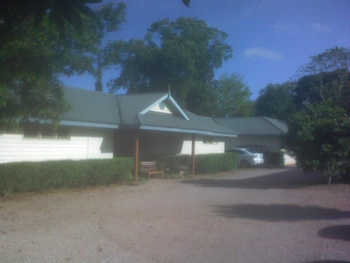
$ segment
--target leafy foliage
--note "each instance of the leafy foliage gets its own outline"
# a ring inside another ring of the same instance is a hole
[[[214,77],[214,70],[220,67],[225,60],[229,59],[232,55],[231,47],[225,43],[227,34],[209,26],[203,21],[192,18],[182,18],[175,21],[171,21],[166,19],[153,23],[148,31],[145,40],[131,40],[127,43],[121,42],[112,43],[109,48],[110,64],[116,64],[121,62],[122,68],[121,74],[119,78],[110,82],[109,85],[111,91],[115,91],[119,89],[125,89],[130,93],[157,91],[166,91],[170,84],[172,92],[180,103],[188,109],[197,113],[211,114],[213,110],[213,105],[215,102],[210,84]]]
[[[350,48],[336,47],[334,48],[328,49],[324,52],[315,56],[312,56],[310,62],[299,69],[299,73],[302,77],[298,80],[298,86],[295,91],[295,95],[297,103],[308,104],[315,104],[331,100],[337,105],[348,108],[348,112],[350,109],[349,105],[350,89]]]
[[[68,54],[61,46],[61,42],[55,39],[58,35],[57,31],[48,25],[48,21],[44,21],[43,26],[39,30],[35,30],[32,21],[22,24],[22,28],[16,34],[15,38],[3,45],[0,51],[0,66],[2,70],[0,72],[0,92],[2,95],[0,99],[0,130],[10,126],[14,123],[20,121],[27,121],[30,119],[37,119],[57,121],[68,107],[64,100],[63,93],[56,73],[65,71],[65,65],[64,61]]]
[[[293,95],[296,107],[299,109],[303,108],[305,105],[310,104],[315,105],[323,102],[327,100],[332,100],[336,104],[344,108],[350,113],[350,71],[343,69],[338,69],[331,72],[322,72],[317,74],[313,74],[304,76],[299,79],[293,93]]]
[[[101,0],[23,0],[2,0],[0,7],[0,36],[9,36],[16,27],[29,17],[34,17],[35,23],[37,25],[46,18],[49,18],[52,24],[57,27],[61,34],[64,34],[67,26],[73,26],[79,33],[83,32],[84,26],[84,17],[89,17],[93,18],[97,16],[95,13],[87,4],[92,4],[101,3]],[[181,0],[189,8],[191,0]]]
[[[0,55],[0,95],[0,130],[7,129],[19,122],[38,120],[57,123],[63,114],[69,107],[65,101],[63,92],[58,77],[63,74],[69,76],[73,74],[91,73],[97,77],[101,77],[101,69],[104,65],[102,59],[101,44],[106,33],[110,30],[117,30],[124,20],[125,4],[104,6],[95,13],[98,20],[94,18],[84,17],[86,27],[83,34],[79,34],[71,27],[67,27],[65,33],[67,38],[62,38],[54,25],[47,18],[43,19],[39,25],[35,25],[34,18],[28,17],[13,30],[11,38],[1,46]]]
[[[290,150],[294,153],[298,161],[304,169],[317,169],[323,171],[325,175],[338,176],[348,167],[350,167],[350,117],[343,108],[335,105],[330,100],[325,103],[321,103],[316,105],[308,105],[305,109],[300,111],[290,119],[289,127],[289,131],[286,138],[285,143]]]
[[[49,19],[53,25],[57,27],[61,33],[64,33],[66,25],[70,25],[80,32],[83,30],[83,16],[94,17],[95,14],[87,4],[92,3],[98,3],[102,0],[39,0],[3,0],[0,6],[0,34],[2,37],[0,43],[6,43],[23,23],[28,19],[34,19],[35,26],[44,20]]]
[[[96,185],[106,185],[118,182],[127,182],[132,180],[133,162],[133,158],[117,158],[109,160],[95,160],[73,161],[53,161],[41,162],[0,164],[0,194],[4,196],[15,193],[26,192],[38,192],[61,188],[69,188],[82,187]]]
[[[210,154],[200,155],[196,156],[196,171],[197,173],[206,174],[212,174],[217,173],[223,171],[232,171],[232,170],[237,168],[238,159],[238,155],[234,153],[226,153],[222,154]]]
[[[286,83],[284,84],[270,84],[264,89],[260,91],[260,95],[257,99],[255,103],[255,112],[256,116],[262,116],[274,118],[282,120],[287,121],[290,115],[297,110],[294,101],[292,93],[294,90],[294,83]]]
[[[213,81],[213,90],[217,97],[218,101],[218,111],[216,115],[218,117],[247,117],[252,115],[253,111],[253,103],[250,99],[251,93],[248,85],[243,81],[243,76],[236,73],[229,75],[223,75],[219,80]]]
[[[66,30],[66,42],[71,54],[71,59],[67,63],[67,68],[73,69],[69,72],[65,72],[69,75],[76,73],[82,73],[87,72],[94,76],[96,80],[95,85],[95,91],[103,91],[102,79],[103,77],[103,70],[108,67],[109,59],[109,55],[107,52],[107,36],[119,30],[121,26],[125,21],[125,17],[126,5],[123,3],[115,4],[111,3],[103,6],[95,12],[95,17],[98,19],[87,17],[84,18],[84,30],[81,34],[77,34],[71,27]]]
[[[311,61],[300,69],[301,72],[307,75],[300,78],[294,93],[296,104],[300,110],[289,119],[289,131],[286,140],[287,147],[293,152],[304,169],[317,169],[322,171],[325,175],[338,177],[346,175],[345,171],[349,171],[350,165],[350,110],[349,106],[350,96],[349,74],[350,64],[350,49],[336,47],[328,50],[318,55],[311,57]]]

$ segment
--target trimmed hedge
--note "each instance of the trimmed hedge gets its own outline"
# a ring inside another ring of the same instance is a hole
[[[235,153],[224,153],[222,154],[208,154],[196,155],[196,173],[207,174],[213,174],[217,173],[221,171],[230,171],[237,168],[238,159],[238,155]],[[157,160],[159,167],[171,173],[177,173],[181,171],[181,167],[188,167],[190,170],[191,164],[191,155],[178,155],[180,156],[175,156],[160,158]]]
[[[272,165],[284,166],[285,162],[284,157],[284,153],[281,151],[271,151],[266,153],[265,154],[264,158],[265,160],[265,164]]]
[[[44,191],[59,188],[68,188],[89,186],[96,185],[106,185],[117,182],[124,182],[132,180],[133,162],[133,158],[117,158],[105,160],[89,160],[73,161],[71,160],[59,161],[31,162],[0,164],[0,194],[6,196],[13,193],[39,191]]]

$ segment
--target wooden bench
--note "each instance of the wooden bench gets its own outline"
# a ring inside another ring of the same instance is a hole
[[[158,175],[156,174],[162,175],[163,179],[164,177],[164,172],[162,170],[158,170],[157,167],[157,163],[154,161],[148,161],[146,162],[139,162],[139,169],[141,173],[146,173],[148,177],[148,178],[152,175]]]

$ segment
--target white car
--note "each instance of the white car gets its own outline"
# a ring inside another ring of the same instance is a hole
[[[239,153],[239,161],[238,163],[239,167],[243,167],[244,168],[256,165],[263,164],[264,162],[264,158],[262,153],[254,153],[250,152],[245,148],[232,148],[225,151],[228,152]]]

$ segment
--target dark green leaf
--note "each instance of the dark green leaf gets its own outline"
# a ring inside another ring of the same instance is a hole
[[[78,1],[84,4],[93,4],[100,3],[103,1],[101,0],[80,0]]]
[[[92,17],[96,18],[96,13],[88,7],[84,5],[81,4],[77,6],[78,11],[85,15],[89,17]]]
[[[188,7],[190,7],[190,4],[191,0],[183,0],[183,3]]]

